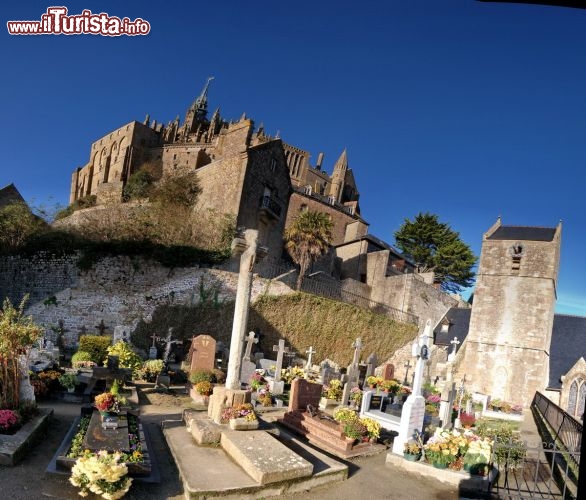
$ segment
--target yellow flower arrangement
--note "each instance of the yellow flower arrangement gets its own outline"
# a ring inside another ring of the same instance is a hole
[[[372,438],[378,439],[380,436],[381,425],[372,418],[364,417],[360,418],[360,422],[366,427],[369,437]]]
[[[87,450],[84,454],[77,459],[72,469],[72,474],[69,480],[74,486],[79,487],[81,496],[87,496],[90,492],[101,496],[107,500],[115,500],[123,497],[128,491],[133,480],[127,476],[128,472],[128,468],[125,464],[120,462],[121,458],[121,453],[115,453],[111,454],[103,450],[96,453],[92,453]]]

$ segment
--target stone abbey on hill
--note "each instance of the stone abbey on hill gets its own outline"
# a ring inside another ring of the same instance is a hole
[[[368,224],[360,216],[358,189],[344,149],[334,166],[332,176],[322,170],[323,154],[319,154],[317,164],[312,167],[308,152],[266,134],[262,125],[256,129],[253,121],[244,115],[235,122],[224,121],[218,108],[208,117],[209,78],[201,93],[187,110],[182,124],[178,118],[166,125],[161,124],[147,116],[143,123],[131,121],[92,143],[88,164],[73,171],[70,198],[71,203],[85,196],[96,195],[98,205],[105,205],[122,201],[123,188],[132,174],[148,163],[155,168],[162,179],[196,172],[202,189],[197,208],[208,208],[235,215],[237,226],[258,228],[261,242],[276,256],[280,254],[282,232],[300,210],[310,209],[327,213],[334,224],[333,246],[367,235]]]

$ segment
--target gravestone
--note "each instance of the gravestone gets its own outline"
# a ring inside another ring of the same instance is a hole
[[[126,326],[122,326],[118,325],[114,327],[113,340],[113,344],[114,344],[120,341],[129,342],[130,342],[130,328]]]
[[[364,379],[372,375],[374,375],[375,369],[378,363],[377,357],[375,353],[371,353],[367,359],[366,370],[364,377]]]
[[[260,362],[263,358],[264,360],[264,353],[262,352],[256,352],[253,356],[252,362],[253,360],[258,368],[262,368],[260,364]]]
[[[382,410],[383,400],[384,402],[384,395],[382,394],[372,394],[369,405],[369,410]]]
[[[27,362],[26,356],[20,355],[18,361],[18,365],[20,377],[19,392],[19,396],[21,404],[25,404],[34,405],[36,401],[34,389],[30,381],[29,368]]]
[[[269,382],[269,388],[271,393],[277,395],[283,394],[284,388],[284,383],[281,379],[281,374],[283,358],[284,353],[289,352],[289,348],[285,346],[285,341],[282,339],[280,339],[278,345],[273,346],[273,351],[277,351],[277,358],[275,364],[275,369],[274,380]]]
[[[273,376],[274,372],[275,360],[273,360],[264,358],[259,360],[259,365],[261,369],[265,370],[265,372],[271,376]]]
[[[252,331],[246,336],[245,341],[246,345],[244,355],[241,363],[240,374],[240,382],[243,384],[248,384],[252,375],[256,369],[256,363],[251,360],[251,355],[252,345],[258,343],[258,338],[255,338],[255,332]]]
[[[288,408],[289,412],[298,410],[305,411],[308,405],[310,405],[317,409],[320,401],[323,387],[322,384],[317,384],[309,382],[304,379],[297,378],[292,381]]]
[[[391,363],[386,363],[382,365],[381,377],[385,380],[390,380],[394,379],[394,375],[395,369],[394,365]]]
[[[191,371],[198,370],[213,370],[214,368],[216,346],[216,342],[214,338],[208,335],[200,335],[193,338],[190,349],[191,357],[191,364],[190,369]]]

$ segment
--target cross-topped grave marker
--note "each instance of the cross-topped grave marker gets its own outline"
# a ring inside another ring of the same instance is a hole
[[[255,333],[256,332],[252,331],[245,337],[246,346],[244,355],[242,360],[251,361],[251,356],[252,344],[256,344],[259,342],[259,338],[255,338]]]
[[[455,358],[457,347],[461,342],[459,341],[457,336],[455,336],[453,340],[450,341],[450,343],[453,347],[451,352],[448,356],[448,362],[452,362]]]
[[[105,332],[107,328],[105,325],[104,321],[102,318],[99,325],[95,326],[99,333],[99,335],[104,335]]]
[[[412,366],[410,362],[410,360],[409,360],[402,366],[404,366],[406,370],[405,373],[404,382],[403,380],[403,385],[407,385],[408,381],[408,376],[409,370]]]
[[[282,339],[280,339],[278,345],[273,345],[273,352],[277,352],[277,356],[274,381],[278,383],[281,379],[281,374],[283,358],[284,353],[288,353],[290,351],[289,347],[285,347],[285,341]]]
[[[306,369],[311,369],[312,365],[312,360],[313,354],[316,354],[316,351],[315,351],[313,346],[310,346],[309,350],[306,351],[306,354],[308,354],[308,359],[306,365]]]
[[[364,347],[360,337],[353,342],[352,346],[355,350],[354,352],[352,364],[357,366],[359,363],[360,357],[360,353],[363,348]]]

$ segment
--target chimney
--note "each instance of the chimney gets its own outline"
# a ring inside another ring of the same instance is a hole
[[[317,170],[321,170],[322,162],[323,164],[324,153],[322,152],[321,151],[318,155],[316,167]]]

